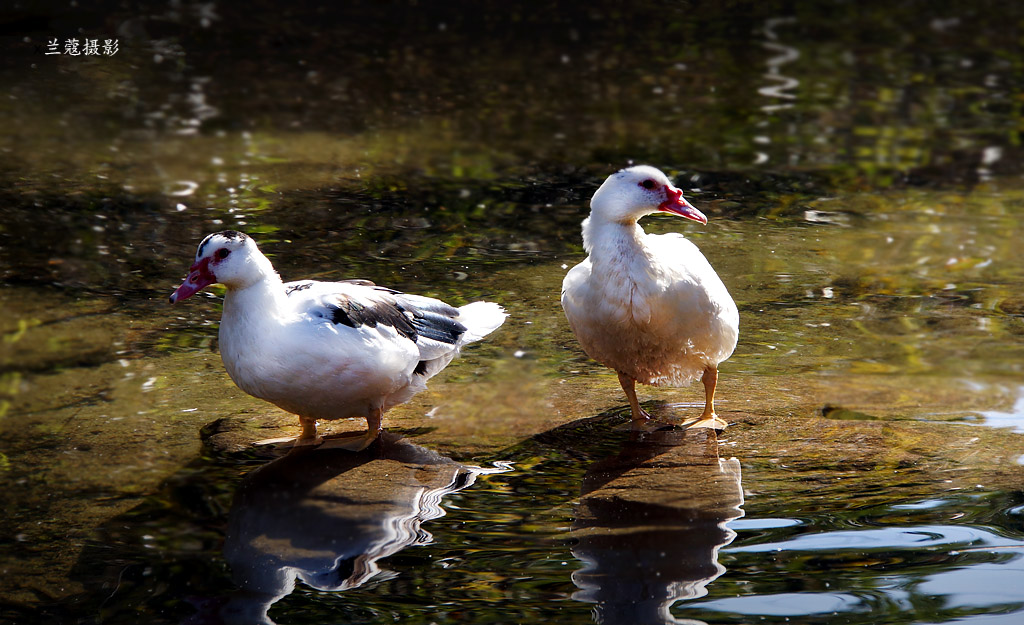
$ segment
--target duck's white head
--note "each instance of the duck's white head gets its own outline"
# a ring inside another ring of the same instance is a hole
[[[227,230],[208,235],[198,246],[194,264],[190,268],[188,278],[169,296],[172,304],[190,297],[210,284],[221,283],[231,289],[240,289],[251,285],[274,273],[271,263],[260,251],[253,239],[243,233],[232,230]]]
[[[708,219],[682,197],[682,191],[674,186],[664,173],[654,167],[642,165],[623,169],[608,177],[591,199],[591,215],[610,222],[627,223],[634,223],[643,216],[660,211],[675,214],[705,224]]]

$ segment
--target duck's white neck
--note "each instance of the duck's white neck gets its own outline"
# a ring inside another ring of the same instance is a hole
[[[628,250],[641,250],[644,246],[645,232],[635,219],[631,219],[620,221],[610,221],[592,213],[582,224],[584,250],[592,257],[607,257],[620,254]]]
[[[286,308],[287,298],[280,276],[270,267],[260,279],[240,288],[233,288],[229,286],[225,298],[223,315],[225,319],[236,319],[240,317],[256,318],[261,317],[271,317],[281,313]]]

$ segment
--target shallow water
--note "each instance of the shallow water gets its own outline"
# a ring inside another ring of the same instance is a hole
[[[1006,11],[909,5],[795,11],[769,2],[746,11],[640,4],[627,14],[615,5],[479,6],[288,8],[180,3],[152,15],[133,15],[116,6],[91,11],[17,8],[3,74],[0,211],[0,460],[5,514],[0,519],[0,620],[12,622],[306,622],[903,623],[1015,623],[1024,617],[1024,385],[1024,207],[1018,129],[1021,60]],[[220,290],[173,308],[166,303],[204,233],[231,227],[252,233],[286,279],[359,277],[458,303],[484,298],[504,303],[512,317],[497,334],[471,347],[417,399],[387,415],[388,439],[359,456],[325,449],[288,456],[250,449],[249,442],[293,431],[295,420],[235,389],[216,354]],[[588,198],[605,175],[633,159],[662,166],[711,219],[705,227],[661,216],[643,222],[650,232],[682,231],[703,249],[741,307],[741,344],[722,370],[719,408],[732,425],[716,439],[677,426],[700,409],[698,389],[643,389],[641,399],[663,429],[629,431],[625,401],[612,373],[584,357],[563,320],[556,296],[563,274],[583,256],[578,232]],[[78,29],[121,38],[123,51],[113,58],[44,57],[34,46]]]

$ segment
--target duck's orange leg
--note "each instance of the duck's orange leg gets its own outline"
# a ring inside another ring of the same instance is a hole
[[[315,419],[302,417],[300,415],[299,419],[302,429],[299,437],[285,437],[261,440],[252,444],[257,446],[274,445],[289,443],[293,446],[313,446],[320,445],[324,440],[317,435],[317,423]]]
[[[714,406],[714,399],[718,378],[717,368],[713,366],[709,366],[705,370],[702,377],[702,381],[705,391],[705,407],[699,419],[689,427],[705,427],[720,430],[724,429],[729,424],[717,416]]]
[[[640,407],[635,390],[635,380],[632,378],[622,373],[618,373],[618,377],[620,384],[626,395],[630,405],[632,413],[632,420],[635,422],[645,421],[650,419],[650,415]]]
[[[338,438],[330,438],[324,443],[323,448],[338,449],[343,449],[358,452],[364,450],[376,441],[382,432],[382,427],[383,407],[380,406],[373,409],[366,419],[368,428],[365,433],[349,440],[352,437]]]

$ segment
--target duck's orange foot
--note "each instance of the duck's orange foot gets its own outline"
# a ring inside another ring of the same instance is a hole
[[[638,406],[636,411],[632,411],[632,421],[635,423],[643,423],[649,421],[651,417],[650,413],[643,409]]]
[[[325,440],[317,435],[316,437],[284,437],[260,440],[252,443],[255,446],[270,446],[272,445],[284,447],[312,447],[321,445]]]
[[[719,431],[723,430],[729,425],[726,421],[713,412],[709,415],[702,415],[694,422],[686,425],[687,429],[694,428],[707,428]]]
[[[378,438],[381,432],[372,432],[368,431],[364,433],[356,435],[346,435],[325,439],[320,448],[325,449],[341,449],[356,452],[364,450],[374,443]]]

